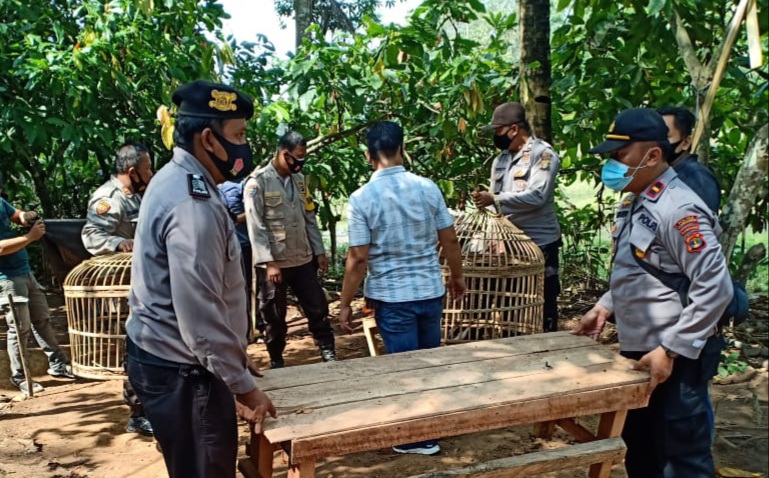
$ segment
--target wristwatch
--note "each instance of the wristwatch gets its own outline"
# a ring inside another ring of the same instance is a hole
[[[680,355],[678,353],[663,345],[662,346],[663,350],[664,350],[667,357],[675,359]]]

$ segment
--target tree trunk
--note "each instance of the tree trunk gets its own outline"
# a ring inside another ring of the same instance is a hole
[[[769,185],[767,181],[767,171],[769,167],[769,124],[765,124],[758,132],[748,148],[743,164],[738,172],[721,217],[721,223],[725,229],[721,239],[721,244],[726,258],[730,259],[738,237],[744,228],[746,221],[758,198],[766,197],[769,190]]]
[[[519,6],[520,26],[520,94],[521,102],[525,107],[527,118],[536,136],[552,144],[551,105],[550,89],[551,85],[550,35],[550,0],[520,0]]]
[[[295,35],[295,45],[297,50],[298,50],[305,35],[305,32],[312,22],[313,0],[294,0],[294,8],[296,32]]]

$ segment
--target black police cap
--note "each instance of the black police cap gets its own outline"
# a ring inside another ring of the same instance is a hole
[[[249,119],[253,116],[254,110],[253,104],[250,99],[233,88],[226,85],[199,80],[184,84],[178,87],[173,94],[172,99],[178,108],[176,115],[181,116],[218,119],[236,119],[240,118]]]
[[[648,108],[632,108],[620,112],[615,118],[606,135],[606,140],[588,152],[592,154],[599,154],[613,151],[633,142],[641,142],[650,141],[662,143],[667,143],[668,129],[662,117],[655,110]]]

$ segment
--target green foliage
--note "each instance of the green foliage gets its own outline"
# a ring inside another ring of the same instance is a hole
[[[749,364],[742,359],[739,352],[733,352],[727,348],[721,352],[721,360],[718,369],[718,375],[722,377],[727,377],[727,376],[743,372],[746,370]]]
[[[199,78],[215,78],[227,63],[239,62],[253,68],[249,46],[241,46],[235,59],[233,44],[220,37],[217,43],[212,42],[225,14],[213,0],[192,0],[155,2],[76,0],[58,1],[28,0],[5,0],[0,3],[3,38],[0,48],[0,100],[4,107],[0,113],[0,151],[12,161],[3,160],[0,171],[6,179],[6,187],[14,200],[22,204],[39,204],[47,217],[82,217],[89,194],[113,171],[113,150],[127,139],[140,140],[159,152],[160,138],[156,133],[155,110],[160,104],[170,104],[170,93],[179,83]]]

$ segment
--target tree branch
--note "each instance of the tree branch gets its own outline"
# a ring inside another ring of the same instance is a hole
[[[700,90],[705,87],[714,69],[705,70],[697,57],[696,52],[684,24],[682,19],[674,7],[673,16],[670,22],[673,29],[678,47],[685,64],[695,86]]]
[[[328,145],[355,134],[361,130],[371,125],[374,122],[367,122],[354,127],[350,129],[315,138],[307,142],[307,153],[309,154],[319,150]]]

